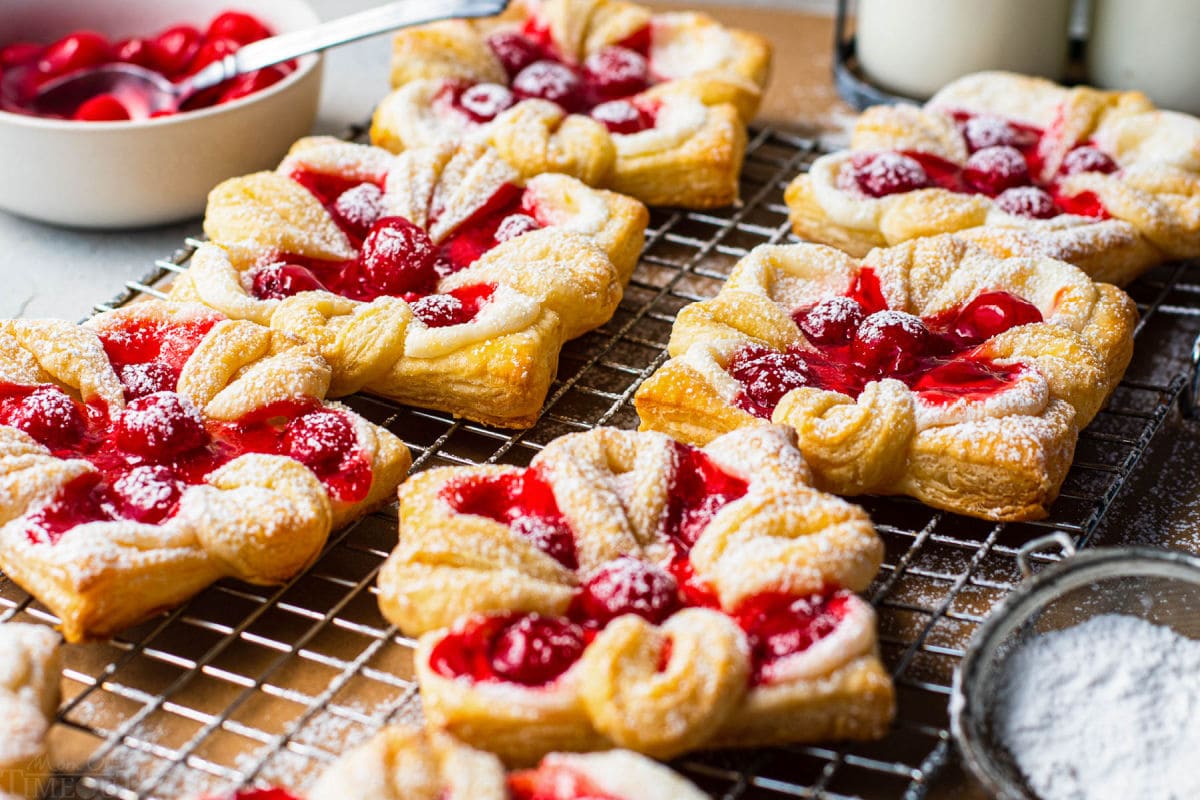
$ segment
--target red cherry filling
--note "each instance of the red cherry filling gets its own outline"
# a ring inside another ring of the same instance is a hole
[[[982,293],[960,308],[950,309],[926,319],[888,309],[873,271],[863,269],[846,297],[830,298],[792,315],[813,347],[795,347],[782,352],[754,344],[736,351],[725,369],[742,387],[734,404],[752,414],[768,420],[782,397],[794,389],[806,387],[831,390],[857,397],[869,382],[887,377],[899,379],[931,403],[949,403],[961,398],[981,399],[1004,388],[1024,371],[1023,365],[1002,366],[968,352],[982,342],[1013,327],[1044,321],[1038,308],[1024,299],[1002,291]],[[884,309],[870,314],[864,312],[871,307]]]
[[[978,150],[968,158],[963,171],[964,179],[978,191],[993,196],[1011,187],[1024,185],[1030,182],[1029,170],[1025,158],[1019,150],[1011,146],[995,146]]]
[[[629,800],[611,794],[597,786],[593,780],[564,764],[545,761],[535,769],[517,771],[510,774],[507,779],[509,791],[512,800]]]
[[[848,612],[852,593],[843,590],[830,595],[817,594],[807,597],[797,597],[782,593],[764,593],[750,598],[742,603],[733,613],[734,619],[747,635],[752,655],[752,684],[770,683],[777,675],[781,660],[806,650],[818,641],[833,633]]]
[[[1107,174],[1117,171],[1119,167],[1111,157],[1094,146],[1080,146],[1071,150],[1064,158],[1060,171],[1063,177],[1085,172],[1099,172]]]
[[[116,423],[116,442],[122,449],[153,461],[163,461],[206,445],[209,440],[202,418],[190,401],[174,392],[165,391],[137,398],[128,404]]]
[[[920,162],[910,156],[898,153],[886,152],[867,158],[861,165],[851,164],[854,168],[852,175],[858,187],[869,196],[877,198],[912,191],[930,186],[932,182]]]
[[[511,79],[528,66],[545,57],[543,51],[535,42],[515,31],[493,33],[487,39],[487,43],[502,65]]]
[[[239,12],[226,12],[215,18],[204,34],[189,24],[173,26],[154,36],[133,36],[111,44],[101,34],[91,31],[76,31],[44,47],[23,41],[4,48],[0,67],[22,71],[22,78],[14,83],[20,88],[13,94],[4,98],[4,109],[20,113],[61,117],[86,121],[113,121],[160,116],[164,111],[150,114],[144,99],[129,93],[105,94],[83,98],[78,106],[62,114],[45,114],[31,102],[39,84],[81,70],[112,63],[130,63],[157,72],[170,81],[197,71],[213,61],[235,52],[243,45],[271,36],[271,30],[252,15]],[[249,73],[193,96],[183,107],[188,110],[230,101],[273,84],[291,72],[296,66],[291,62]]]
[[[591,112],[592,117],[603,124],[611,133],[627,135],[653,128],[656,122],[655,114],[628,100],[616,100],[603,103],[594,107]]]
[[[534,468],[492,476],[473,476],[449,483],[441,491],[440,498],[458,513],[482,516],[510,526],[514,532],[530,540],[532,544],[569,569],[577,568],[574,535],[569,524],[559,509],[551,487]]]
[[[1052,196],[1044,190],[1034,186],[1017,186],[1004,191],[996,197],[996,203],[998,207],[1007,213],[1015,215],[1038,219],[1047,219],[1058,215],[1060,211],[1056,205]]]
[[[726,505],[745,496],[749,486],[744,479],[728,474],[699,449],[682,444],[675,443],[676,467],[672,482],[664,524],[664,532],[682,550],[690,550],[714,516]]]
[[[579,75],[570,67],[557,61],[542,60],[533,63],[521,70],[512,80],[512,89],[515,95],[522,99],[541,99],[556,103],[569,111],[576,110],[579,106],[578,98],[583,87],[583,83]]]
[[[222,318],[217,314],[206,314],[184,321],[162,321],[140,320],[121,326],[108,327],[98,332],[106,354],[125,387],[126,401],[161,391],[173,391],[176,387],[183,367],[203,338]]]
[[[0,397],[0,423],[18,428],[46,447],[53,449],[67,447],[80,439],[85,433],[85,420],[73,399],[55,385],[27,386],[8,384],[3,386],[3,393]]]
[[[586,78],[597,96],[609,99],[622,98],[643,91],[649,84],[649,69],[647,61],[642,55],[632,50],[618,46],[608,46],[587,57],[583,65]]]
[[[266,789],[241,789],[228,794],[218,796],[214,795],[207,796],[202,800],[301,800],[296,796],[283,788],[270,788]]]
[[[547,685],[570,668],[581,656],[586,644],[583,629],[568,620],[534,614],[515,614],[480,616],[468,620],[437,643],[430,654],[430,665],[435,672],[447,678],[468,676],[478,681],[507,681],[529,686]]]
[[[575,601],[572,613],[573,618],[596,623],[602,627],[613,619],[625,614],[634,614],[656,624],[661,623],[679,607],[678,586],[671,574],[654,565],[632,557],[622,555],[598,568],[583,586]]]
[[[491,299],[496,287],[492,284],[480,284],[456,289],[444,294],[434,294],[425,296],[412,303],[413,314],[428,326],[435,328],[463,324],[472,321]]]

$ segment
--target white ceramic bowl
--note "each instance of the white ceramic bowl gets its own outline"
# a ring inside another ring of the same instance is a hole
[[[34,117],[0,111],[0,209],[42,221],[66,226],[107,229],[152,226],[201,215],[209,190],[225,178],[273,167],[294,141],[309,132],[316,115],[321,85],[321,61],[316,55],[302,58],[297,70],[269,88],[227,104],[152,120],[112,122],[75,122]],[[230,8],[249,10],[279,33],[310,27],[319,21],[315,11],[302,0],[64,0],[3,0],[0,46],[19,39],[49,43],[80,28],[96,30],[114,39],[132,35],[153,35],[174,24],[187,22],[203,29],[213,17]]]

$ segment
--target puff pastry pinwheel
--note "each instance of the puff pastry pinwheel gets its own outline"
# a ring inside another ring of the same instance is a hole
[[[341,406],[323,402],[331,371],[313,348],[288,335],[247,321],[231,320],[203,306],[150,301],[103,314],[80,326],[54,320],[0,322],[0,569],[58,614],[68,641],[108,637],[159,610],[176,605],[225,575],[260,584],[279,583],[315,560],[331,529],[387,501],[410,464],[409,451],[396,437]]]
[[[689,12],[654,13],[626,0],[515,0],[502,16],[483,20],[455,20],[404,30],[396,35],[391,79],[396,90],[379,105],[372,124],[372,142],[394,151],[468,136],[488,141],[527,176],[558,171],[635,197],[649,204],[707,208],[728,205],[738,198],[738,176],[747,139],[745,125],[757,112],[770,67],[770,44],[759,35],[725,28],[704,14]]]
[[[892,683],[878,659],[873,609],[853,592],[866,589],[881,563],[882,545],[863,510],[811,488],[808,469],[785,428],[768,426],[733,432],[698,450],[659,434],[601,428],[560,438],[548,444],[527,469],[505,466],[434,469],[416,476],[400,490],[401,542],[380,572],[379,595],[382,612],[407,634],[420,637],[415,662],[424,713],[432,725],[515,764],[530,764],[551,751],[591,751],[619,747],[662,758],[698,748],[837,739],[869,739],[883,735],[893,715]]]
[[[1142,93],[1063,87],[1045,80],[1007,73],[991,72],[966,76],[946,86],[922,108],[908,105],[868,108],[856,122],[849,150],[822,156],[787,188],[786,199],[796,234],[813,241],[831,244],[859,257],[872,248],[932,234],[962,231],[1002,255],[1035,246],[1041,254],[1073,263],[1097,279],[1123,285],[1160,260],[1200,256],[1200,119],[1155,108]]]
[[[0,798],[36,798],[50,775],[46,744],[46,737],[59,702],[60,636],[43,626],[14,623],[0,624],[0,756]]]
[[[312,342],[332,367],[331,396],[362,390],[500,426],[525,428],[535,420],[553,378],[562,343],[609,320],[638,259],[648,215],[642,203],[611,192],[592,189],[566,175],[542,174],[526,182],[495,151],[479,143],[419,149],[395,155],[381,149],[323,137],[299,141],[277,170],[228,180],[210,194],[204,230],[214,243],[202,246],[171,291],[172,299],[200,301],[234,318],[251,320]]]
[[[335,761],[309,789],[299,795],[280,789],[243,790],[211,800],[296,800],[300,795],[308,800],[639,800],[703,800],[708,796],[669,769],[626,749],[587,754],[551,753],[534,768],[509,772],[494,755],[472,748],[446,734],[404,726],[392,726]]]
[[[1090,421],[1119,380],[1131,358],[1136,308],[1131,299],[1111,285],[1095,283],[1072,265],[1039,256],[1000,258],[952,235],[942,235],[870,252],[861,262],[825,245],[759,246],[737,264],[717,297],[688,306],[679,313],[667,348],[671,358],[639,388],[635,401],[643,426],[701,444],[729,430],[772,423],[792,426],[819,488],[839,494],[908,494],[939,508],[995,520],[1038,519],[1055,498],[1071,461],[1079,429]]]

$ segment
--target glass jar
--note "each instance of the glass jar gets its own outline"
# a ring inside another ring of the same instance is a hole
[[[1136,89],[1144,92],[1161,107],[1200,115],[1200,45],[1200,3],[1195,0],[1093,0],[1093,17],[1087,52],[1087,64],[1091,82],[1098,86],[1114,89]]]

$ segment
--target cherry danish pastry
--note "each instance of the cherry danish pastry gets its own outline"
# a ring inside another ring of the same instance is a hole
[[[606,322],[614,312],[640,252],[647,213],[641,203],[607,191],[594,190],[565,175],[545,174],[524,182],[497,153],[481,144],[418,149],[395,155],[377,148],[317,137],[299,142],[277,170],[229,180],[211,193],[204,227],[213,244],[202,246],[172,290],[172,299],[200,301],[234,318],[253,320],[312,342],[334,370],[329,393],[338,396],[361,390],[501,426],[522,427],[533,423],[552,381],[563,342]]]
[[[1069,468],[1079,429],[1090,421],[1119,380],[1131,358],[1135,305],[1112,285],[1095,283],[1076,267],[1044,257],[1000,258],[948,234],[870,252],[861,262],[824,245],[760,246],[739,262],[717,297],[685,307],[677,316],[668,347],[671,359],[640,387],[634,400],[643,425],[700,445],[727,431],[772,423],[792,426],[819,488],[841,494],[908,494],[936,507],[990,519],[1024,519],[1044,517]]]
[[[756,113],[769,70],[770,46],[761,36],[723,27],[706,15],[690,12],[655,13],[625,0],[517,0],[500,17],[474,21],[457,20],[404,30],[396,36],[392,74],[395,91],[379,105],[372,128],[373,142],[394,151],[472,136],[491,143],[526,176],[558,171],[635,197],[649,204],[705,208],[726,205],[738,199],[738,176],[746,142],[745,125]]]
[[[960,232],[1001,255],[1035,252],[1074,264],[1096,279],[1124,285],[1149,266],[1166,260],[1200,255],[1200,161],[1200,119],[1155,108],[1142,93],[1063,87],[1046,80],[990,71],[961,78],[942,90],[923,106],[884,106],[867,109],[856,122],[849,150],[823,156],[785,192],[795,232],[804,238],[836,246],[858,257],[870,249],[938,233]]]
[[[220,577],[231,576],[253,583],[278,583],[290,577],[315,560],[330,530],[387,501],[411,463],[407,448],[394,436],[339,405],[323,402],[331,371],[313,348],[288,335],[247,321],[235,321],[203,306],[151,301],[99,315],[82,327],[55,321],[4,321],[0,332],[0,569],[58,614],[68,641],[108,637],[158,610],[179,604]]]
[[[400,490],[401,542],[380,573],[380,604],[385,616],[419,639],[416,665],[424,713],[433,725],[516,764],[530,764],[552,750],[587,751],[621,747],[660,758],[712,746],[747,746],[838,738],[865,739],[882,736],[893,714],[893,686],[878,659],[873,609],[853,592],[867,588],[881,563],[882,545],[862,510],[811,488],[811,475],[784,428],[766,426],[731,433],[698,450],[658,434],[602,428],[561,438],[547,445],[527,469],[499,466],[436,469],[416,476]]]
[[[0,797],[33,799],[41,795],[41,789],[50,776],[47,757],[46,738],[59,702],[60,688],[60,636],[43,626],[15,623],[0,624],[0,716],[3,732],[0,738]]]

